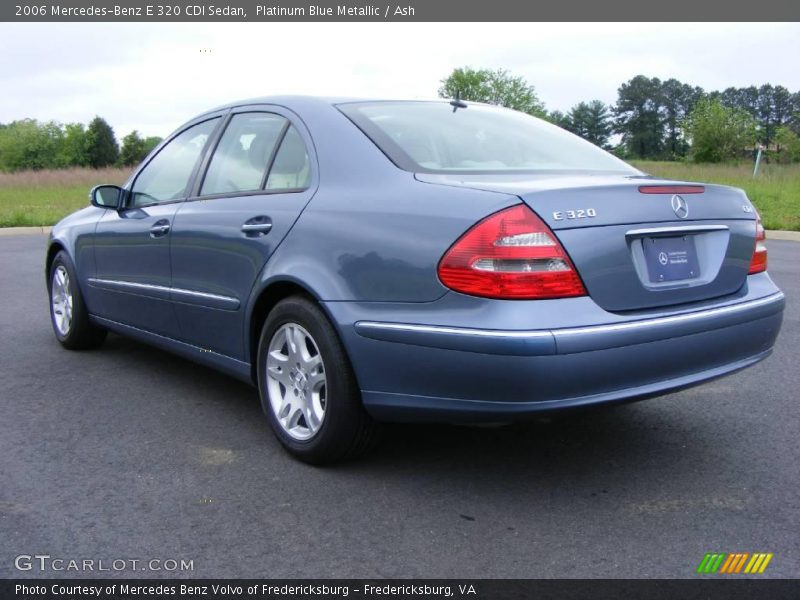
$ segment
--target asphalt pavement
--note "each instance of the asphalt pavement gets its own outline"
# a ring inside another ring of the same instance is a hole
[[[315,468],[296,462],[281,450],[262,415],[255,390],[228,377],[119,336],[110,336],[101,350],[74,353],[61,348],[51,332],[43,271],[44,235],[0,236],[0,577],[160,576],[203,577],[452,577],[456,578],[601,577],[691,577],[706,552],[769,552],[775,554],[764,576],[800,578],[800,243],[769,240],[770,273],[788,297],[784,323],[774,355],[753,368],[697,388],[635,404],[503,427],[391,426],[378,450],[363,460],[331,468]],[[192,560],[192,571],[141,571],[141,566],[106,573],[15,568],[15,557],[38,554],[68,561]]]

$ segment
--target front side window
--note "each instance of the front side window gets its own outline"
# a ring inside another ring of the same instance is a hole
[[[203,195],[222,194],[260,190],[276,145],[284,131],[287,122],[284,117],[269,113],[243,113],[233,116],[218,144],[211,161],[200,192]]]
[[[132,206],[137,207],[155,203],[172,201],[184,197],[190,178],[207,142],[219,119],[215,118],[190,127],[171,140],[144,168],[137,177],[132,187]]]
[[[409,101],[341,104],[338,108],[359,127],[396,165],[408,171],[438,173],[482,173],[597,172],[620,173],[635,175],[640,173],[619,159],[584,140],[544,121],[516,111],[492,106],[472,104],[456,110],[447,102],[422,102]]]

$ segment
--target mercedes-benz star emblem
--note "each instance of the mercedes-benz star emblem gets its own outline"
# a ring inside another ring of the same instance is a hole
[[[674,212],[678,217],[682,219],[686,219],[689,214],[689,210],[687,202],[679,195],[673,195],[671,199],[671,205]]]
[[[660,252],[658,257],[660,264],[666,266],[668,262],[668,255],[664,252]]]

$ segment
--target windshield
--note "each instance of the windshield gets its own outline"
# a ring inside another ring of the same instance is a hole
[[[337,107],[349,118],[398,166],[408,171],[434,173],[515,173],[555,171],[614,173],[637,175],[641,173],[598,147],[552,124],[520,112],[493,106],[474,104],[456,110],[447,102],[404,101],[400,102],[373,102],[342,104]]]

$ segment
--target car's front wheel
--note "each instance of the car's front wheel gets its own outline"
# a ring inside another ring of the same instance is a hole
[[[334,328],[317,305],[305,297],[293,296],[278,303],[270,313],[261,332],[258,356],[258,382],[262,406],[278,439],[288,451],[303,461],[314,464],[328,463],[355,457],[367,451],[376,439],[377,426],[363,408],[359,390],[352,368]]]
[[[62,250],[56,254],[50,268],[48,289],[50,297],[50,306],[51,322],[57,339],[65,347],[71,349],[85,349],[97,347],[102,344],[106,337],[107,331],[97,327],[91,323],[77,280],[75,270],[67,254]]]

